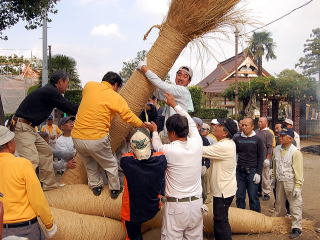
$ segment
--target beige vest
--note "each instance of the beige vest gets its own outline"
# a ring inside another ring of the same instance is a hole
[[[294,173],[292,165],[293,153],[298,149],[292,143],[291,145],[283,157],[281,154],[281,145],[278,145],[275,149],[274,154],[275,154],[274,158],[276,163],[276,179],[279,181],[289,181],[294,179]]]

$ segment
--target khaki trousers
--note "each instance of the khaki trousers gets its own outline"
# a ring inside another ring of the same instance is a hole
[[[212,167],[212,160],[210,166],[207,170],[204,176],[203,177],[203,192],[205,196],[205,203],[207,204],[212,203],[213,197],[213,193],[211,185]]]
[[[265,165],[264,163],[262,171],[262,191],[263,195],[269,195],[270,197],[271,191],[271,184],[270,169],[270,165]]]
[[[285,203],[287,199],[289,201],[290,209],[290,213],[292,216],[292,228],[295,228],[302,229],[302,198],[301,191],[299,196],[295,197],[292,196],[294,188],[294,182],[293,180],[291,181],[277,181],[276,188],[276,192],[275,215],[278,216],[285,216],[287,212],[286,210]]]
[[[161,233],[161,240],[203,240],[203,217],[201,208],[203,203],[202,197],[199,199],[194,201],[182,202],[166,202],[164,208],[163,219]]]
[[[95,140],[85,140],[73,138],[73,142],[78,153],[83,160],[87,172],[88,178],[88,184],[90,188],[98,187],[103,185],[103,171],[101,171],[101,168],[106,171],[108,179],[109,190],[120,190],[120,186],[118,174],[118,165],[117,160],[114,156],[111,149],[110,140],[109,136],[101,139]]]
[[[20,157],[23,157],[31,161],[35,170],[39,166],[39,179],[43,186],[43,190],[50,190],[56,188],[57,186],[55,175],[53,167],[53,157],[52,150],[44,139],[37,133],[33,127],[21,122],[17,122],[15,129],[15,133],[16,149]]]

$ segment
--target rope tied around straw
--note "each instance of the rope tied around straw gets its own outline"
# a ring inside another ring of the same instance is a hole
[[[162,24],[158,25],[160,24],[155,24],[157,25],[153,25],[145,34],[143,38],[143,40],[146,40],[149,34],[152,30],[154,28],[158,28],[161,32],[162,26]]]

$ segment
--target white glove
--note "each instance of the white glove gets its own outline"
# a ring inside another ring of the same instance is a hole
[[[253,178],[253,182],[256,184],[259,184],[261,180],[261,176],[258,174],[256,172]]]
[[[270,166],[270,160],[269,159],[265,159],[263,163],[263,166],[268,167]]]
[[[207,206],[204,204],[203,204],[201,208],[202,212],[202,214],[207,215],[209,210]]]
[[[147,66],[147,57],[145,57],[145,59],[141,61],[140,60],[137,66],[137,69],[141,70],[142,66]]]
[[[301,189],[299,188],[294,188],[292,195],[294,199],[295,198],[296,198],[301,195]]]
[[[46,229],[46,235],[49,239],[54,237],[58,230],[58,229],[57,225],[53,224],[53,225],[50,229]]]
[[[207,170],[206,166],[202,166],[201,172],[201,176],[204,176]]]

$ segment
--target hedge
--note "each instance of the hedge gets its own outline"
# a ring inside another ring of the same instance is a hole
[[[199,109],[198,111],[193,113],[192,116],[201,118],[202,119],[207,119],[222,118],[226,118],[228,113],[228,110],[224,109]]]
[[[82,97],[82,90],[70,90],[66,91],[66,92],[64,96],[65,96],[65,98],[74,103],[80,104]]]

